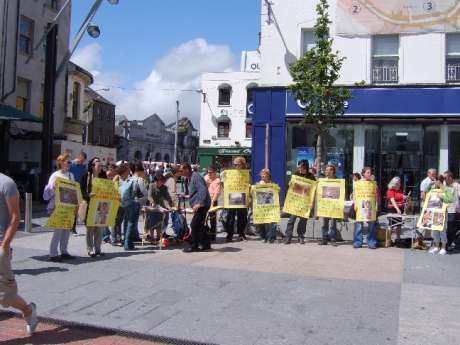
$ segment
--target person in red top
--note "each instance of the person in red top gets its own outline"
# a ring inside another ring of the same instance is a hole
[[[387,211],[392,214],[399,215],[404,214],[405,197],[401,189],[401,181],[399,177],[394,177],[388,185],[388,189],[386,193],[387,207]],[[402,218],[399,216],[388,216],[389,225],[392,229],[395,228],[396,230],[397,240],[400,240]]]

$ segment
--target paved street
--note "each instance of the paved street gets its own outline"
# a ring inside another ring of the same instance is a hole
[[[105,344],[129,343],[116,341],[113,331],[126,331],[168,339],[167,343],[179,343],[181,339],[195,342],[221,344],[322,344],[326,345],[393,344],[416,345],[457,344],[460,323],[456,317],[460,306],[460,255],[432,256],[424,252],[397,249],[355,250],[348,244],[337,247],[322,247],[312,243],[301,245],[264,244],[258,240],[217,244],[211,252],[187,254],[177,249],[161,250],[148,246],[128,253],[119,248],[104,244],[105,257],[94,259],[86,257],[84,229],[79,227],[80,236],[70,238],[70,252],[80,258],[66,263],[51,263],[47,261],[47,249],[51,233],[20,234],[14,244],[14,267],[22,295],[38,304],[39,316],[82,326],[91,325],[111,330]],[[57,333],[49,330],[60,326],[41,326],[35,336],[25,342],[14,342],[14,338],[21,338],[21,320],[7,321],[4,316],[0,320],[0,339],[7,344],[43,343],[98,344],[90,332],[82,338],[67,336],[53,340]],[[11,321],[16,330],[10,334]]]

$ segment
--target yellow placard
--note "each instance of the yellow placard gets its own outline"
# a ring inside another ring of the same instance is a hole
[[[86,225],[90,227],[105,227],[114,225],[119,206],[120,206],[120,197],[117,183],[111,180],[98,178],[94,178],[92,182],[92,193],[95,193],[95,196],[91,197],[86,221]]]
[[[447,209],[448,205],[443,200],[444,191],[440,189],[433,189],[428,192],[422,209],[422,212],[417,225],[420,228],[427,229],[435,231],[443,231],[445,226]]]
[[[354,205],[356,213],[356,222],[372,222],[376,221],[377,217],[377,185],[375,181],[369,181],[362,180],[354,182],[353,187]]]
[[[250,175],[249,170],[234,169],[230,169],[224,171],[224,208],[247,208],[249,203]]]
[[[335,179],[321,178],[318,182],[316,193],[316,215],[319,217],[332,218],[339,219],[343,219],[344,215],[345,197],[345,179]]]
[[[253,206],[253,223],[257,224],[278,223],[280,219],[280,210],[279,193],[280,187],[276,184],[259,184],[251,187]]]
[[[305,218],[309,218],[313,204],[315,193],[317,186],[317,182],[312,180],[307,179],[299,176],[293,175],[290,182],[283,209],[283,212],[300,217]]]
[[[70,180],[61,178],[57,178],[55,182],[55,207],[49,218],[46,226],[49,228],[71,230],[75,221],[76,215],[76,211],[82,199],[81,195],[80,184]]]

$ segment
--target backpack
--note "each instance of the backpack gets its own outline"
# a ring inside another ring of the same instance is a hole
[[[171,216],[172,227],[176,238],[180,240],[186,240],[190,237],[190,232],[184,215],[177,211],[172,211]]]
[[[130,178],[126,179],[128,180],[122,181],[121,180],[120,186],[119,188],[121,197],[120,202],[120,206],[124,208],[131,206],[134,202],[135,200],[135,196],[133,184],[134,184],[134,180]]]

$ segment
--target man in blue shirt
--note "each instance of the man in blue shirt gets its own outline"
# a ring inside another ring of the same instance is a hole
[[[192,167],[187,162],[181,165],[179,172],[183,176],[189,180],[188,188],[189,190],[189,203],[194,213],[191,223],[191,246],[184,249],[184,252],[188,253],[211,249],[210,240],[205,229],[205,224],[206,216],[211,204],[211,200],[206,183],[202,176],[198,173],[192,170]]]
[[[72,162],[71,166],[70,167],[70,171],[73,175],[75,179],[76,182],[80,183],[81,179],[85,172],[87,168],[86,163],[87,156],[85,152],[81,151],[78,155]]]

